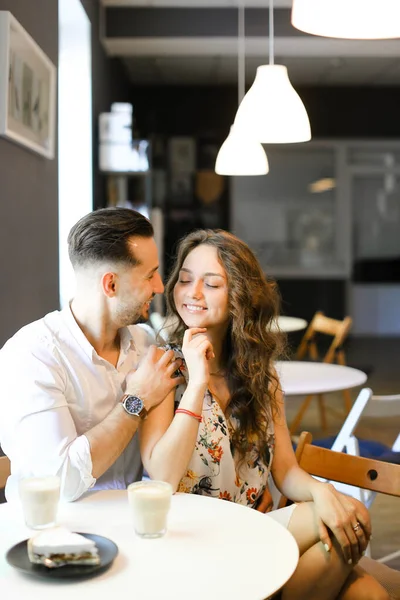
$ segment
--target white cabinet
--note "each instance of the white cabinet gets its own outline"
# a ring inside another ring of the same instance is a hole
[[[306,280],[315,279],[315,285],[336,279],[345,282],[347,290],[345,312],[354,318],[353,333],[371,335],[400,335],[400,142],[392,141],[328,140],[304,144],[266,147],[270,165],[270,174],[262,177],[239,177],[231,179],[231,229],[255,250],[266,273],[281,281],[287,279],[284,289],[294,285],[294,280],[304,280],[302,290],[312,300],[311,286]],[[295,310],[300,300],[295,293],[290,304],[290,310]]]
[[[231,179],[231,229],[256,251],[266,272],[279,279],[319,278],[324,279],[351,279],[354,269],[357,277],[359,265],[368,260],[400,260],[400,142],[343,140],[345,141],[321,141],[295,145],[278,145],[266,147],[270,165],[269,175],[260,177],[237,177]],[[396,281],[396,270],[394,274],[390,281]]]
[[[350,248],[349,205],[345,192],[344,177],[344,148],[331,142],[312,142],[307,144],[266,147],[271,172],[265,177],[232,177],[231,192],[231,220],[232,230],[255,250],[267,273],[278,278],[347,278],[350,273]]]
[[[348,312],[353,318],[352,334],[357,335],[375,335],[396,336],[400,336],[400,285],[392,284],[353,284],[350,289]]]

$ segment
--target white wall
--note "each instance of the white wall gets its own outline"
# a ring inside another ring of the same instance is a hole
[[[66,239],[71,226],[93,208],[93,191],[92,187],[93,175],[92,150],[92,80],[91,57],[91,24],[79,0],[59,0],[59,223],[60,303],[62,308],[74,294],[74,274],[68,258]]]

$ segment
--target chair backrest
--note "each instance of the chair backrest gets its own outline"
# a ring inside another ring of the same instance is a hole
[[[368,388],[363,388],[360,392],[343,424],[330,449],[337,452],[346,452],[353,455],[360,455],[359,442],[354,432],[367,406],[375,401],[382,403],[398,401],[400,406],[400,395],[394,396],[376,396],[372,394],[372,390]],[[335,486],[340,491],[346,494],[353,496],[364,503],[368,507],[370,507],[376,495],[375,492],[358,488],[339,483]],[[392,447],[393,451],[400,451],[400,433]]]
[[[10,465],[10,461],[7,456],[4,456],[0,457],[0,489],[4,488],[6,484],[7,479],[11,473]]]
[[[365,489],[390,495],[400,497],[400,465],[338,452],[312,445],[312,435],[307,432],[302,432],[296,451],[296,457],[300,467],[310,474],[319,477],[329,480],[344,483]],[[280,498],[279,507],[285,506],[286,498]]]
[[[348,315],[343,321],[326,317],[321,311],[316,312],[305,333],[296,354],[296,359],[301,359],[308,355],[314,360],[321,360],[327,363],[336,362],[340,364],[345,364],[345,357],[343,348],[343,344],[349,332],[352,325],[352,319]],[[322,334],[334,337],[325,355],[320,357],[317,344],[317,334]]]
[[[331,450],[338,452],[346,451],[351,454],[358,454],[358,444],[356,439],[353,434],[365,408],[371,399],[372,397],[372,390],[369,388],[363,388],[360,392],[355,401],[340,430],[331,448]]]
[[[400,394],[388,395],[374,395],[372,396],[372,400],[377,403],[386,403],[395,405],[396,403],[400,406]],[[392,446],[392,452],[400,452],[400,432],[397,437]]]

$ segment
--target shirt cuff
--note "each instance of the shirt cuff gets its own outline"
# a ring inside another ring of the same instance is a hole
[[[94,486],[96,480],[92,475],[92,462],[89,441],[85,435],[81,435],[69,446],[68,458],[61,474],[61,499],[69,501],[73,501],[79,498],[85,492]]]

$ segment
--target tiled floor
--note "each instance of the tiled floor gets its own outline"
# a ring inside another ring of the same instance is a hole
[[[371,373],[365,385],[369,387],[377,394],[391,394],[400,393],[400,338],[358,338],[349,340],[347,351],[347,361],[350,366],[361,368],[372,368]],[[377,558],[400,549],[400,498],[396,498],[378,495],[371,508],[373,528],[372,557]],[[390,411],[380,416],[378,411],[383,409],[372,404],[360,421],[356,433],[358,437],[380,441],[390,446],[396,438],[400,431],[400,403],[390,407]],[[336,434],[340,429],[342,420],[334,415],[328,414],[328,432],[323,432],[320,427],[318,409],[314,399],[312,405],[306,414],[300,429],[310,431],[315,438]],[[301,402],[301,398],[291,398],[287,400],[286,410],[289,424]],[[340,408],[344,407],[341,393],[336,393],[324,396],[329,406]],[[400,570],[400,557],[388,564]],[[355,389],[351,391],[353,399],[357,396],[359,389]]]

